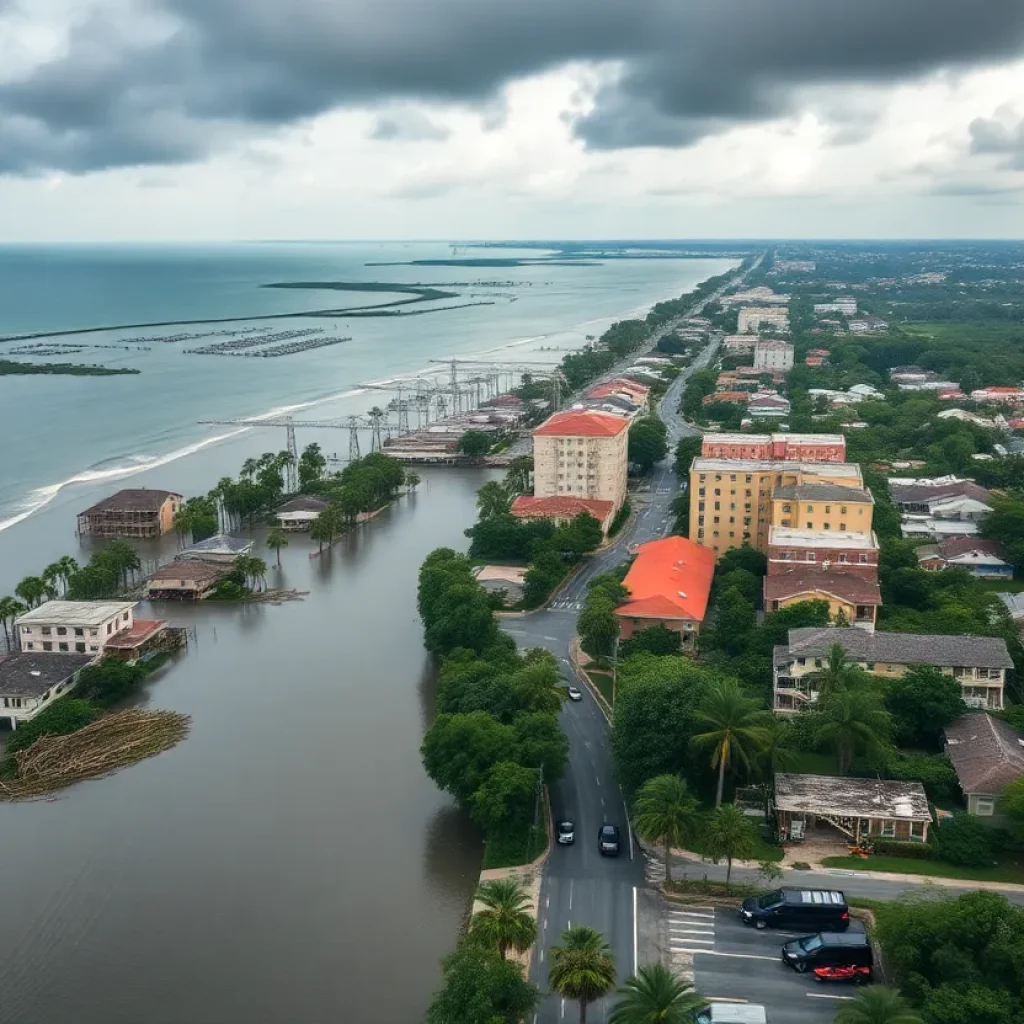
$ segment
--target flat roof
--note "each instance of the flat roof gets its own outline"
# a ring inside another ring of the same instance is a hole
[[[768,546],[782,546],[789,545],[801,547],[856,549],[865,551],[878,550],[877,538],[874,532],[866,533],[851,531],[819,531],[771,525],[769,529]]]
[[[780,443],[845,447],[845,436],[838,434],[800,434],[784,432],[772,433],[757,433],[722,432],[704,435],[704,440],[730,444],[759,444]]]
[[[807,482],[801,484],[777,486],[772,495],[773,499],[796,501],[818,501],[842,503],[873,503],[873,496],[866,489],[822,482]]]
[[[0,696],[39,697],[53,686],[69,679],[82,668],[94,660],[96,655],[88,654],[44,653],[38,652],[16,652],[0,658]]]
[[[860,817],[930,821],[927,797],[920,782],[904,782],[804,774],[775,773],[775,802],[778,810],[794,813],[825,814],[842,817]]]
[[[797,460],[720,459],[697,456],[693,462],[690,469],[700,472],[792,472],[797,471],[836,477],[846,477],[861,480],[860,466],[855,463],[814,463]]]
[[[15,623],[42,624],[56,623],[61,625],[84,626],[92,626],[101,624],[109,619],[135,607],[136,602],[130,601],[119,602],[107,601],[49,601],[29,611],[18,617]]]

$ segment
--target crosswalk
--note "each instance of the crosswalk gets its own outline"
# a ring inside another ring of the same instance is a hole
[[[550,608],[554,610],[566,610],[579,611],[582,607],[582,601],[560,600],[551,603]]]
[[[688,906],[684,909],[671,909],[668,914],[668,928],[669,947],[672,953],[690,953],[713,949],[715,940],[715,912],[713,907]]]

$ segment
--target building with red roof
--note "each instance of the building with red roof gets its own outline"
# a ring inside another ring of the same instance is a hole
[[[537,497],[523,494],[514,500],[510,510],[514,517],[526,520],[548,519],[553,521],[556,526],[570,522],[583,512],[588,513],[600,522],[606,535],[617,510],[612,502],[593,499],[587,499],[565,496]]]
[[[705,617],[716,558],[714,552],[683,537],[672,536],[641,545],[624,582],[631,595],[615,612],[620,621],[620,636],[625,640],[644,629],[662,626],[680,633],[684,645],[692,644]]]

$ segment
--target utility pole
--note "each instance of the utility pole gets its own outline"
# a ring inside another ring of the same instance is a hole
[[[349,430],[349,463],[360,460],[360,447],[358,434],[359,420],[358,416],[349,416],[347,422]]]

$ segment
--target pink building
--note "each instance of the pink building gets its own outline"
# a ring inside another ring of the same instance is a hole
[[[820,434],[765,434],[709,433],[703,438],[702,453],[703,458],[784,461],[796,461],[808,463],[844,463],[846,454],[845,439],[842,435]]]

